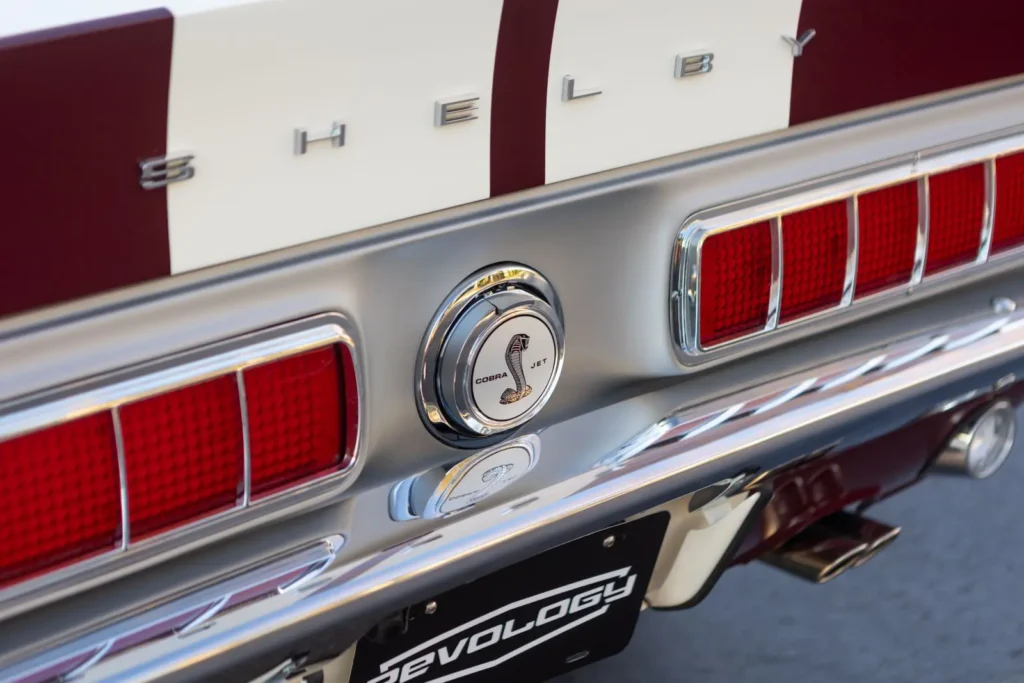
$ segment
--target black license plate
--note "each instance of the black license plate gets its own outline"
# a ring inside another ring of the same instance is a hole
[[[630,641],[668,521],[667,511],[624,523],[558,547],[411,607],[391,628],[376,630],[358,642],[350,683],[444,683],[457,680],[461,683],[541,681],[620,652]]]

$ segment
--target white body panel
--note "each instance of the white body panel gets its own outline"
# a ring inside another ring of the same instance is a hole
[[[560,0],[549,67],[546,151],[546,182],[550,183],[788,127],[793,56],[782,35],[795,36],[801,0]],[[679,79],[674,78],[675,55],[714,52],[713,70],[706,74]],[[561,100],[562,79],[567,75],[575,77],[577,89],[599,88],[603,94],[567,102]]]
[[[485,198],[489,191],[489,106],[501,0],[346,0],[286,0],[245,4],[211,13],[195,13],[176,17],[169,120],[168,151],[195,152],[196,179],[168,188],[172,272],[177,273]],[[479,120],[435,128],[433,103],[440,99],[471,93],[481,96]],[[335,119],[347,124],[346,146],[334,149],[329,142],[311,143],[305,156],[294,155],[293,130],[305,126],[312,135],[326,131]]]

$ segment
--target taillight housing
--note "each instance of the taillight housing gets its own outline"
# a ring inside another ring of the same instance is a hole
[[[998,141],[984,140],[974,148],[952,148],[906,158],[905,162],[813,181],[788,191],[780,191],[699,213],[682,226],[673,252],[672,321],[678,357],[685,365],[698,364],[753,345],[762,337],[795,328],[813,330],[812,324],[841,314],[851,307],[897,305],[914,294],[961,277],[970,277],[994,259],[1006,265],[1008,252],[1024,252],[1024,134]]]
[[[109,558],[147,539],[174,546],[173,532],[200,526],[226,532],[241,513],[271,497],[286,496],[297,506],[305,499],[307,488],[346,472],[354,464],[359,422],[359,389],[352,340],[332,316],[325,316],[209,347],[152,365],[133,368],[64,393],[51,401],[29,400],[25,409],[4,412],[0,437],[0,575],[0,588],[101,554]]]

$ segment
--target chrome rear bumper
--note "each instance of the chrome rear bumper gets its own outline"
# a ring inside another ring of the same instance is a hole
[[[83,633],[6,654],[0,661],[0,673],[5,680],[34,681],[63,676],[77,680],[190,680],[243,669],[254,662],[281,661],[302,650],[302,643],[343,624],[354,638],[362,627],[380,615],[597,528],[730,478],[750,488],[775,468],[821,448],[848,446],[873,438],[964,396],[992,390],[1010,375],[1024,373],[1024,314],[998,312],[975,321],[801,372],[788,378],[673,412],[610,453],[593,453],[590,470],[569,473],[555,483],[495,506],[439,520],[431,530],[370,554],[348,555],[343,533],[268,562]],[[559,459],[559,450],[588,448],[558,435],[563,427],[614,420],[637,401],[652,401],[646,396],[570,420],[539,435],[548,459]],[[660,394],[666,402],[679,394],[667,389]]]

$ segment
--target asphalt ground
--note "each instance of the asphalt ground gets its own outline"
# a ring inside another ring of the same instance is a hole
[[[818,587],[760,563],[730,569],[703,603],[686,612],[642,613],[632,641],[624,653],[556,679],[557,683],[614,683],[684,681],[704,683],[903,682],[942,683],[1024,683],[1024,448],[1017,447],[1001,470],[986,481],[933,477],[873,508],[868,515],[903,529],[898,540],[868,563]]]

